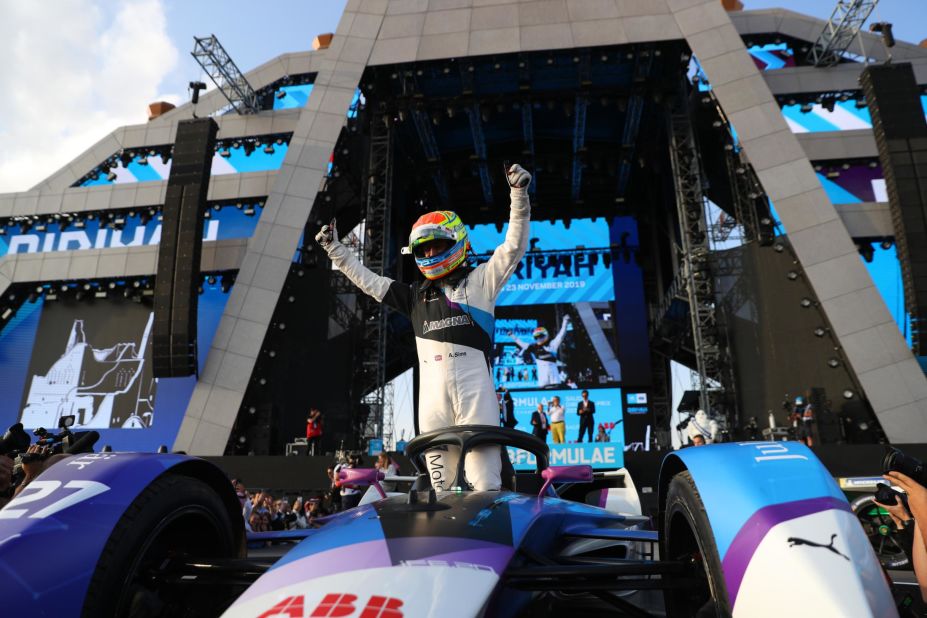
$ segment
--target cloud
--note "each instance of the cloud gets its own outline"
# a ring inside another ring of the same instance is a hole
[[[119,126],[147,122],[147,105],[156,100],[179,100],[179,95],[163,94],[158,87],[178,62],[178,52],[167,34],[165,11],[161,0],[131,0],[116,3],[99,0],[71,0],[63,2],[19,2],[15,0],[0,0],[0,57],[4,58],[0,71],[0,125],[0,192],[22,191],[36,185]]]

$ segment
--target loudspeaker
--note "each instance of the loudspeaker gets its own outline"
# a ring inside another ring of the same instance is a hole
[[[173,150],[172,163],[162,213],[161,237],[154,291],[154,319],[152,335],[152,368],[155,377],[173,377],[193,375],[197,373],[197,353],[196,346],[198,289],[203,230],[203,215],[206,205],[210,173],[218,126],[212,118],[179,121]]]
[[[910,62],[884,65],[868,65],[861,73],[860,82],[869,108],[889,200],[898,257],[901,265],[906,309],[911,318],[912,348],[917,356],[927,353],[927,331],[923,337],[919,329],[923,322],[927,330],[927,126],[920,100],[920,91]]]

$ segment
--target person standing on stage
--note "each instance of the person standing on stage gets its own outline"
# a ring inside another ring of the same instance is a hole
[[[321,454],[321,450],[320,443],[322,435],[322,415],[319,409],[312,407],[309,416],[307,419],[307,427],[306,431],[307,443],[307,454],[312,456]]]
[[[539,438],[541,441],[546,442],[547,436],[550,426],[549,418],[544,410],[543,404],[539,403],[535,412],[533,412],[531,417],[532,433],[535,437]]]
[[[583,390],[581,394],[582,398],[577,407],[577,413],[580,418],[580,424],[578,442],[582,442],[584,433],[588,433],[588,442],[593,442],[594,423],[595,403],[589,399],[589,394],[587,390]]]
[[[548,408],[551,429],[554,443],[561,444],[565,442],[565,413],[564,409],[560,404],[560,398],[557,396],[553,396]]]
[[[425,280],[408,284],[375,274],[363,265],[339,240],[333,221],[321,229],[316,238],[337,268],[365,293],[410,318],[414,330],[422,387],[419,392],[419,427],[422,432],[467,425],[499,425],[499,408],[491,371],[496,300],[523,257],[528,245],[530,206],[527,189],[532,176],[517,163],[504,171],[510,188],[510,207],[508,228],[503,243],[496,248],[488,261],[472,266],[466,261],[471,249],[466,226],[457,214],[451,211],[436,211],[424,214],[413,224],[408,243],[401,253],[412,255]],[[502,453],[498,445],[487,444],[476,447],[465,456],[466,481],[477,491],[499,490],[501,486]],[[454,474],[460,454],[458,447],[444,447],[426,452],[426,461],[432,485],[438,491],[451,490],[454,482],[464,485]]]

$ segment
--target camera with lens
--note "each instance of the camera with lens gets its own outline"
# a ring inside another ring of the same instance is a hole
[[[884,483],[877,483],[877,491],[875,495],[875,501],[881,504],[890,505],[894,505],[901,501],[903,505],[906,503],[905,496],[903,493],[893,489],[888,485]]]
[[[921,485],[927,486],[927,471],[923,462],[911,456],[905,454],[900,450],[891,446],[882,461],[882,469],[884,473],[896,471],[906,475]]]

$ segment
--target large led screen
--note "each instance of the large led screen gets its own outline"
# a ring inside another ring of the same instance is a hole
[[[110,445],[117,450],[154,451],[161,445],[172,446],[196,382],[195,376],[180,378],[153,378],[151,366],[151,336],[153,312],[150,305],[121,298],[102,298],[91,301],[63,297],[54,301],[39,300],[24,303],[0,334],[0,390],[5,394],[0,400],[0,426],[5,427],[20,421],[29,431],[41,427],[54,431],[61,416],[75,415],[75,430],[97,430],[102,435],[98,445]],[[199,364],[201,370],[228,296],[218,285],[205,284],[203,294],[199,297],[198,328]]]
[[[600,468],[619,466],[626,442],[643,442],[647,424],[634,423],[634,435],[626,435],[621,386],[631,383],[637,390],[650,384],[649,346],[642,277],[637,255],[638,249],[637,224],[632,217],[613,217],[570,221],[531,221],[528,250],[497,299],[492,368],[496,388],[508,390],[514,401],[518,429],[531,432],[530,417],[539,402],[545,405],[556,393],[567,411],[566,442],[551,445],[551,457],[557,464],[588,463]],[[588,437],[580,444],[575,409],[583,388],[590,391],[599,411],[595,419],[595,432],[604,429],[603,442],[589,443]],[[507,226],[482,225],[471,228],[470,237],[478,262],[488,260],[493,249],[503,242]],[[526,453],[513,453],[516,465],[524,468],[532,465]]]

